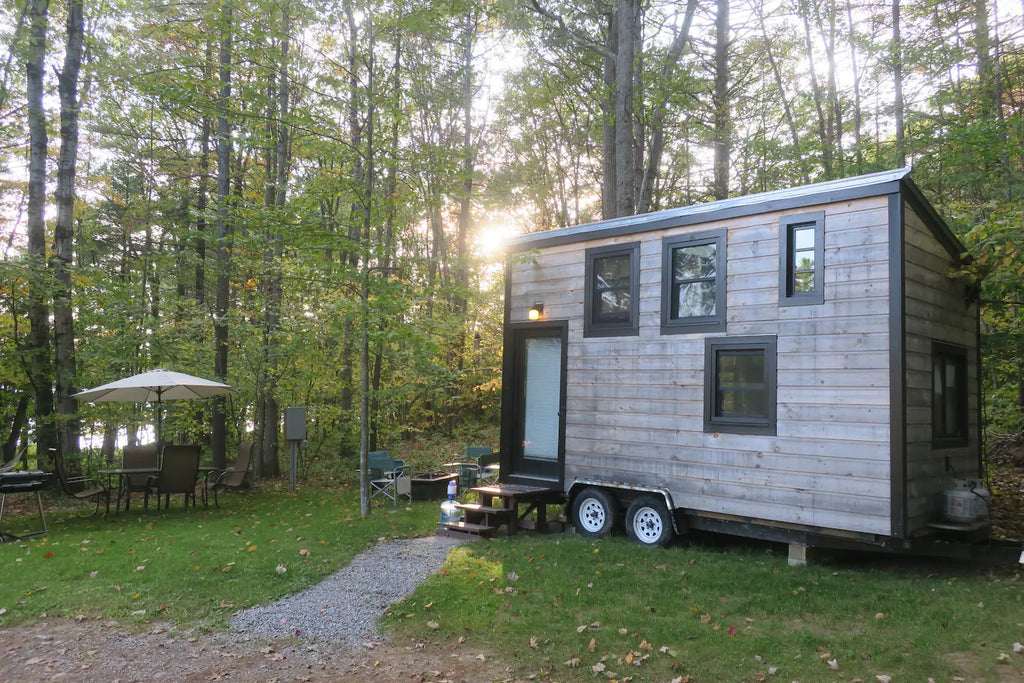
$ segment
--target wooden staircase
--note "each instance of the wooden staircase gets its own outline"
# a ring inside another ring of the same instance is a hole
[[[469,537],[490,536],[504,525],[509,535],[515,534],[519,529],[547,530],[546,505],[563,502],[563,495],[560,489],[514,484],[500,483],[469,489],[479,495],[481,503],[457,503],[456,507],[463,511],[464,520],[460,522],[441,522],[438,526],[438,535]],[[526,518],[533,511],[537,513],[536,520]],[[496,499],[500,499],[500,505],[494,505]],[[521,505],[526,507],[520,512]]]

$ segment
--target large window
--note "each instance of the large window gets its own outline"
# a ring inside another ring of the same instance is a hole
[[[932,423],[933,445],[939,447],[950,447],[966,445],[968,438],[967,361],[967,351],[964,347],[933,341],[932,346]]]
[[[691,235],[665,237],[662,244],[662,333],[672,333],[721,331],[725,329],[726,295],[726,233],[722,230]]]
[[[585,330],[585,336],[621,336],[638,334],[639,264],[639,242],[588,249],[586,253]]]
[[[730,432],[734,433],[774,435],[776,430],[777,363],[776,358],[777,341],[775,336],[709,338],[705,340],[705,411],[704,427],[706,432]]]
[[[824,212],[818,212],[784,217],[780,220],[780,305],[797,305],[820,304],[824,302],[823,262],[824,252]]]

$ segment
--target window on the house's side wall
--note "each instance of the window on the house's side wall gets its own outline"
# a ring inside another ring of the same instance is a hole
[[[934,341],[932,345],[932,433],[933,445],[937,447],[951,447],[967,445],[968,439],[967,348]]]
[[[753,337],[726,337],[705,339],[705,386],[704,431],[709,432],[725,432],[747,434],[776,435],[777,367],[777,341],[775,336],[757,336]]]
[[[662,310],[661,331],[666,334],[679,333],[724,331],[726,318],[726,234],[724,230],[668,237],[662,240]]]
[[[638,335],[639,305],[639,241],[627,244],[591,248],[586,251],[585,286],[584,337]]]
[[[824,249],[824,212],[810,213],[780,218],[780,305],[805,305],[820,304],[824,302],[824,280],[823,271]]]

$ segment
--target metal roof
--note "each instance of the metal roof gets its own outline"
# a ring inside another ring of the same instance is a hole
[[[774,211],[794,209],[815,204],[828,203],[902,191],[909,183],[912,192],[923,202],[923,198],[907,176],[913,169],[907,168],[875,173],[714,201],[700,204],[522,235],[509,241],[507,251],[518,252],[536,248],[636,233]],[[939,229],[953,236],[943,222]]]

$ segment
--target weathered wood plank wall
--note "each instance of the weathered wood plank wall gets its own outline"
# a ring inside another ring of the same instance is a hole
[[[949,277],[954,261],[908,203],[905,208],[906,356],[905,367],[906,377],[908,516],[908,531],[915,532],[939,517],[942,509],[942,493],[953,471],[962,478],[979,476],[978,442],[977,363],[977,303],[967,303],[965,285]],[[932,444],[932,341],[967,347],[967,370],[969,433],[967,446],[935,449]],[[947,457],[952,471],[946,469]]]
[[[669,488],[677,506],[700,511],[883,535],[890,534],[888,228],[887,196],[880,196],[626,236],[550,247],[522,256],[510,269],[509,321],[524,321],[533,302],[544,302],[546,318],[569,320],[567,384],[566,481],[591,478],[641,483]],[[777,436],[758,436],[703,432],[704,340],[706,336],[777,335],[778,355]],[[727,332],[661,335],[661,241],[664,236],[725,229],[727,233]],[[640,240],[640,336],[583,338],[584,258],[586,248]],[[779,220],[781,216],[820,210],[825,211],[825,304],[779,307]]]

